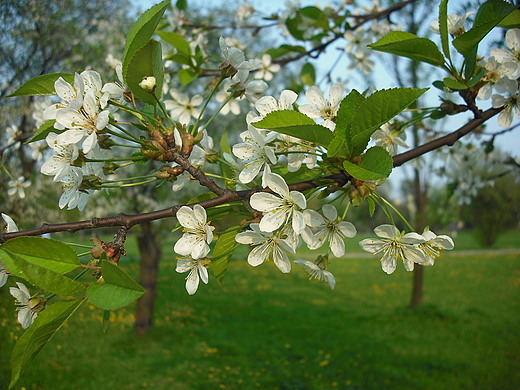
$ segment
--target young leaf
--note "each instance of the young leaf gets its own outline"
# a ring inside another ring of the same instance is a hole
[[[178,73],[179,80],[183,86],[187,85],[193,81],[199,76],[200,72],[196,71],[192,69],[187,68],[185,69],[181,69]]]
[[[303,84],[306,85],[311,86],[315,85],[316,72],[314,67],[311,63],[307,63],[303,65],[303,66],[300,73],[300,78]]]
[[[366,199],[368,206],[369,210],[369,214],[372,218],[375,212],[376,206],[374,199],[370,196],[366,198]]]
[[[70,84],[73,85],[74,81],[74,74],[66,73],[51,73],[37,76],[27,81],[14,92],[6,97],[22,96],[45,95],[56,95],[55,87],[54,85],[57,79],[61,77]]]
[[[421,96],[428,88],[421,89],[405,88],[393,88],[395,89],[381,90],[377,91],[365,99],[357,112],[352,124],[351,130],[352,140],[352,153],[356,156],[361,154],[365,149],[373,132],[385,123],[400,113]]]
[[[229,261],[235,249],[239,244],[236,242],[235,238],[238,232],[237,228],[221,234],[215,246],[214,250],[214,254],[211,263],[215,277],[219,285],[221,285],[226,271],[228,267]]]
[[[442,0],[440,4],[439,11],[439,30],[441,37],[442,48],[445,56],[449,59],[451,58],[449,44],[448,20],[448,14],[447,16],[448,8],[448,0]]]
[[[87,292],[87,299],[94,305],[105,310],[114,310],[125,306],[136,300],[145,293],[145,289],[132,279],[121,269],[117,266],[107,261],[102,261],[101,266],[101,273],[103,277],[104,283],[89,285]]]
[[[129,63],[134,56],[134,54],[150,40],[154,33],[166,9],[171,1],[169,0],[165,0],[158,4],[157,4],[144,12],[134,24],[131,29],[127,37],[122,63],[123,73],[127,73],[127,68]],[[152,74],[148,74],[149,77]]]
[[[26,261],[48,269],[57,273],[64,274],[72,271],[76,269],[80,266],[76,252],[69,246],[59,241],[51,239],[47,239],[39,237],[25,236],[27,237],[18,237],[10,240],[1,245],[0,249],[8,251],[21,257]]]
[[[411,33],[400,31],[392,31],[375,43],[368,45],[369,48],[380,51],[400,56],[403,56],[414,60],[428,63],[432,65],[442,67],[444,64],[444,57],[434,42],[426,38],[421,38]]]
[[[489,0],[481,5],[476,15],[473,27],[453,40],[453,44],[458,51],[467,58],[470,55],[475,51],[479,44],[486,35],[504,19],[510,14],[516,10],[517,6],[502,0]]]
[[[393,165],[393,160],[390,154],[383,148],[379,146],[375,146],[367,150],[367,151],[362,157],[360,164],[354,164],[349,161],[345,161],[343,165],[346,171],[355,178],[364,181],[372,181],[388,177],[392,171]]]
[[[160,99],[162,91],[162,86],[164,75],[164,71],[162,63],[161,43],[151,39],[148,43],[135,52],[134,56],[130,59],[126,68],[123,73],[124,79],[126,84],[138,99],[151,105],[156,105],[157,102],[153,95]],[[155,92],[150,93],[141,88],[139,85],[143,78],[150,76],[154,76],[156,80],[156,85]]]
[[[336,126],[333,139],[329,145],[327,152],[329,157],[340,156],[345,156],[352,153],[351,140],[352,137],[351,132],[351,128],[353,120],[361,105],[365,100],[366,98],[356,90],[352,90],[342,101],[336,117]]]
[[[262,129],[269,129],[274,131],[292,136],[323,146],[328,146],[333,137],[333,133],[326,127],[316,124],[311,118],[297,111],[289,110],[280,110],[278,111],[274,111],[268,114],[260,121],[252,123],[253,126]]]
[[[26,144],[46,139],[46,138],[49,133],[54,132],[58,134],[64,132],[65,130],[66,129],[60,130],[54,128],[54,124],[56,123],[56,120],[48,120],[41,125],[31,139],[26,142]]]
[[[174,46],[177,51],[191,57],[191,49],[189,44],[185,38],[181,35],[177,33],[173,32],[165,31],[158,31],[157,34],[166,42]]]
[[[71,301],[62,301],[46,307],[36,318],[33,323],[18,340],[14,348],[12,358],[12,375],[9,389],[12,389],[19,379],[22,373],[63,324],[77,309],[83,302],[83,300],[73,300]]]

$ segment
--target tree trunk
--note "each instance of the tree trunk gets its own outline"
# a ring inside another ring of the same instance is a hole
[[[156,289],[158,277],[158,268],[161,255],[161,248],[156,239],[152,224],[148,221],[140,225],[141,232],[138,238],[138,245],[141,258],[140,275],[140,284],[145,288],[146,292],[137,302],[135,317],[134,333],[138,336],[142,335],[148,332],[152,325],[153,312],[156,295]]]

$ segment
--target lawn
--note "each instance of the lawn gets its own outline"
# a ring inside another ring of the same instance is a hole
[[[100,320],[102,312],[86,304],[55,337],[26,372],[16,388],[53,390],[68,389],[176,389],[183,390],[216,389],[312,390],[339,389],[518,389],[520,385],[520,255],[483,255],[463,257],[444,253],[434,267],[425,269],[425,289],[424,304],[416,309],[408,309],[412,274],[399,267],[393,275],[384,274],[377,259],[366,258],[335,260],[330,270],[336,275],[337,285],[333,292],[326,284],[308,281],[302,269],[296,267],[289,275],[281,274],[271,262],[253,269],[241,255],[231,263],[222,288],[210,277],[210,285],[201,285],[195,296],[188,296],[184,289],[184,275],[176,274],[172,251],[165,250],[166,255],[161,264],[159,289],[154,329],[144,337],[134,339],[132,306],[113,312],[107,333],[103,334]],[[16,338],[23,332],[16,323],[11,296],[5,287],[0,290],[0,389],[4,388],[9,376],[9,356]],[[121,265],[135,275],[138,267],[137,261],[128,261]],[[507,247],[519,237],[516,232],[497,247]],[[476,248],[468,244],[466,249]]]

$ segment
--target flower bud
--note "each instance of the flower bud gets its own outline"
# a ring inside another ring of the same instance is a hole
[[[156,81],[155,77],[151,76],[147,76],[149,77],[144,77],[140,83],[138,84],[140,88],[141,88],[147,92],[152,93],[155,91],[156,85]]]

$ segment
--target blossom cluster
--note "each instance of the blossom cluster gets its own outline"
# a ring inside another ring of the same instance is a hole
[[[520,99],[518,82],[517,80],[520,76],[520,29],[511,29],[506,32],[505,41],[507,49],[496,48],[491,50],[490,57],[486,60],[480,60],[479,65],[487,71],[482,78],[483,84],[478,93],[477,98],[484,100],[491,98],[493,108],[503,108],[498,117],[498,124],[505,128],[510,127],[514,117],[515,112],[520,120]],[[493,94],[493,88],[497,93]]]
[[[125,89],[120,84],[112,83],[102,84],[101,77],[97,71],[87,70],[79,74],[75,73],[73,86],[61,77],[57,79],[54,86],[57,95],[61,100],[57,103],[51,105],[42,112],[45,120],[55,120],[54,128],[60,132],[50,132],[46,138],[46,142],[53,152],[41,167],[41,173],[54,177],[54,181],[62,183],[63,193],[59,201],[59,207],[71,209],[76,207],[80,210],[84,209],[89,197],[94,193],[92,186],[86,185],[85,179],[91,182],[94,178],[103,179],[103,164],[99,162],[90,162],[89,159],[98,160],[102,158],[102,150],[98,143],[98,137],[105,132],[109,123],[110,110],[108,104],[109,99],[122,101]],[[120,67],[118,67],[118,74],[121,79]],[[83,161],[77,161],[81,154]]]

